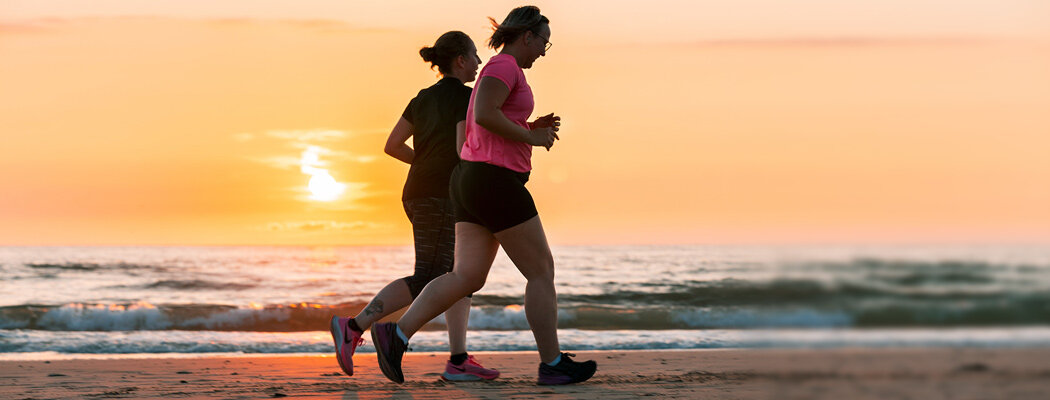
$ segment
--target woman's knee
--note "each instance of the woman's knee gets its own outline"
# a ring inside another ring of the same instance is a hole
[[[450,273],[456,280],[461,289],[468,292],[467,294],[473,293],[484,287],[487,278],[485,275],[464,273],[458,271],[454,271]]]
[[[465,288],[470,294],[478,291],[482,289],[486,282],[486,277],[482,276],[480,277],[472,277],[465,280]]]
[[[525,268],[519,268],[522,272],[525,278],[530,281],[536,280],[541,281],[549,281],[553,282],[555,274],[554,262],[552,257],[541,257],[533,262],[532,265]]]

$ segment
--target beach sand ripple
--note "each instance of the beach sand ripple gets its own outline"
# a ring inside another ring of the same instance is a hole
[[[535,352],[476,353],[484,364],[501,369],[503,377],[491,382],[452,383],[439,380],[445,354],[408,353],[405,362],[406,384],[396,385],[381,377],[374,355],[363,354],[356,358],[355,377],[342,376],[333,357],[300,356],[216,358],[13,361],[0,361],[0,379],[14,384],[0,386],[0,399],[80,398],[216,398],[239,399],[279,397],[333,399],[411,398],[416,399],[515,399],[536,398],[631,399],[639,397],[757,399],[862,399],[1043,398],[1050,390],[1050,349],[910,349],[757,350],[610,351],[580,352],[578,359],[598,360],[599,372],[587,383],[546,388],[535,384],[537,363]]]

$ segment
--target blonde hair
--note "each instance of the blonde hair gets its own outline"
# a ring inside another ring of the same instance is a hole
[[[539,25],[544,24],[549,24],[549,19],[541,14],[539,8],[535,6],[524,6],[513,9],[501,23],[497,24],[495,20],[491,17],[488,18],[492,25],[494,31],[488,43],[489,47],[496,49],[515,40],[525,32],[530,30]]]

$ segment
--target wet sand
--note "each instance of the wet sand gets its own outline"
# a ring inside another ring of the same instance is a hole
[[[642,397],[665,398],[770,399],[1046,399],[1050,394],[1050,349],[887,349],[616,351],[578,352],[577,360],[594,359],[599,363],[598,373],[587,383],[549,388],[535,385],[538,359],[534,352],[475,353],[484,365],[501,369],[502,377],[492,382],[450,383],[440,380],[447,355],[431,353],[407,353],[405,360],[406,384],[389,383],[379,372],[374,353],[357,354],[355,377],[344,376],[332,356],[305,356],[267,357],[21,361],[0,361],[0,399],[129,398],[196,398],[251,399],[280,397],[338,399],[396,398],[401,399],[484,399],[533,398],[632,399]]]

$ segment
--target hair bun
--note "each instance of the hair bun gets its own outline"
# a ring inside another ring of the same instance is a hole
[[[432,47],[424,47],[420,49],[419,53],[425,62],[431,62],[435,61],[436,53],[435,49]]]
[[[472,40],[465,33],[458,31],[449,31],[439,37],[433,46],[425,46],[420,49],[419,53],[423,60],[432,64],[431,68],[437,67],[442,74],[450,74],[452,71],[452,63],[458,56],[471,57],[474,45]]]

